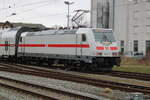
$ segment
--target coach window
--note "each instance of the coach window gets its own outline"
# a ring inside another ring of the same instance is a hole
[[[82,34],[82,41],[85,42],[86,40],[86,35],[84,34]]]

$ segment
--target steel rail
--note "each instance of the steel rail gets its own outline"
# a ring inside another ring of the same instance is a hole
[[[109,72],[97,72],[93,73],[95,72],[90,72],[90,74],[94,74],[107,75],[119,77],[123,78],[127,78],[141,80],[146,81],[150,81],[150,74],[142,73],[130,72],[116,71],[113,71]],[[34,69],[32,70],[37,70],[37,68],[32,67],[34,68],[25,65],[19,64],[15,64],[13,65],[20,67],[18,66],[25,68]],[[42,71],[45,70],[43,71],[48,71],[46,70],[42,69]]]
[[[135,85],[130,84],[120,83],[109,81],[107,81],[96,79],[86,77],[82,77],[80,76],[67,73],[56,72],[48,70],[41,70],[43,69],[38,70],[37,68],[31,68],[32,69],[33,70],[28,70],[31,69],[29,68],[31,67],[28,67],[29,69],[25,70],[27,69],[20,69],[15,68],[9,69],[11,68],[6,68],[2,67],[4,68],[0,68],[0,70],[11,72],[19,73],[21,74],[25,74],[39,76],[44,77],[57,79],[62,80],[71,81],[81,83],[92,85],[99,87],[103,87],[106,88],[108,87],[114,89],[130,92],[141,92],[146,94],[150,94],[150,87]],[[13,65],[6,65],[10,67]],[[21,67],[23,67],[22,65]],[[27,68],[27,65],[26,67]]]
[[[135,79],[147,81],[150,81],[150,74],[139,73],[131,72],[115,71],[113,71],[109,73],[105,73],[107,76],[107,74],[113,76],[121,77]]]
[[[31,94],[45,98],[43,99],[46,100],[60,100],[60,97],[55,97],[52,95],[48,95],[40,92],[39,89],[39,88],[43,90],[43,89],[49,92],[53,92],[57,94],[59,94],[56,96],[60,95],[61,94],[65,96],[68,96],[68,98],[72,97],[77,98],[81,100],[99,100],[98,97],[91,97],[94,95],[87,95],[83,93],[79,94],[81,93],[74,93],[69,91],[61,90],[60,88],[58,89],[48,87],[40,85],[33,83],[31,83],[23,81],[10,78],[6,77],[4,77],[0,76],[0,80],[4,80],[9,81],[11,81],[11,85],[9,84],[6,83],[8,82],[2,83],[1,82],[1,81],[0,82],[0,85],[12,88],[16,90],[23,91],[23,92]],[[36,90],[32,91],[31,90],[30,88],[29,90],[25,88],[21,88],[20,86],[12,85],[12,82],[20,84],[31,87],[32,88],[33,86],[35,90],[35,86],[37,88],[37,92]]]
[[[29,95],[40,97],[46,100],[59,100],[53,97],[42,94],[37,92],[29,91],[28,89],[24,89],[16,86],[10,85],[9,84],[0,82],[0,84],[2,87],[6,87],[10,89],[10,88],[16,90],[24,92],[22,93],[31,94]],[[1,77],[0,76],[0,80],[2,79],[5,80],[3,79],[8,80],[10,80],[8,81],[12,80],[7,78]],[[16,80],[15,82],[17,82]],[[13,79],[13,81],[14,81],[14,80]]]

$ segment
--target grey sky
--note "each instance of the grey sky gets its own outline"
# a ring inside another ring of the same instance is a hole
[[[43,24],[47,26],[61,25],[66,26],[66,23],[67,5],[64,4],[64,0],[0,0],[0,21],[5,21],[7,20],[13,22],[18,22],[35,23],[39,23]],[[85,9],[90,10],[90,0],[69,0],[67,1],[75,2],[75,4],[71,5],[71,7],[70,11],[72,15],[74,14],[73,11],[77,9]],[[88,14],[87,19],[89,22],[89,16]],[[15,13],[17,14],[12,16],[13,13]]]

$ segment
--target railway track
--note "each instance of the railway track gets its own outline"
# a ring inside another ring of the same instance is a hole
[[[106,75],[119,77],[123,78],[127,78],[141,80],[146,81],[150,81],[150,74],[141,73],[131,72],[116,71],[115,71],[110,71],[112,72],[86,72],[90,74],[95,74]],[[24,67],[22,68],[26,67],[24,68],[29,68],[28,66],[20,64],[17,65]],[[33,68],[31,66],[30,69],[36,70],[36,68]]]
[[[0,86],[3,87],[11,89],[16,90],[19,92],[22,92],[27,94],[31,94],[32,96],[36,96],[43,99],[50,100],[59,100],[51,96],[45,95],[47,94],[42,94],[36,91],[32,91],[31,92],[31,86],[30,88],[30,89],[29,89],[27,89],[27,86],[28,84],[28,88],[30,87],[29,86],[29,85],[32,86],[36,86],[35,85],[26,83],[25,82],[23,82],[11,79],[3,77],[0,77]],[[25,85],[26,84],[26,86],[17,86],[16,84],[24,84]],[[26,87],[26,88],[22,88],[25,87]],[[15,83],[15,86],[14,84]]]
[[[16,65],[4,64],[0,63],[1,66],[4,66],[2,67],[0,67],[1,72],[2,71],[15,72],[13,73],[25,74],[39,76],[43,77],[52,78],[56,79],[69,81],[81,83],[87,84],[103,88],[109,88],[113,89],[118,90],[129,92],[140,92],[146,94],[150,94],[150,87],[145,86],[135,85],[130,84],[120,83],[109,81],[107,81],[96,79],[80,76],[66,73],[63,73],[56,71],[57,72],[43,69],[39,69],[34,67],[30,67],[25,65],[18,65],[14,64]]]
[[[120,77],[128,78],[141,80],[148,81],[150,81],[150,74],[139,73],[131,72],[127,72],[117,71],[113,71],[109,73],[105,73],[105,75],[115,76]]]
[[[6,77],[4,77],[0,76],[0,86],[6,87],[7,88],[16,90],[20,92],[20,91],[24,93],[29,94],[33,96],[36,96],[42,98],[39,100],[64,100],[68,99],[67,100],[71,99],[82,100],[99,100],[99,97],[97,96],[92,95],[88,94],[80,93],[76,92],[76,94],[74,91],[62,89],[60,87],[58,88],[54,87],[52,88],[45,86],[41,86],[43,85],[27,82],[23,81],[10,78]]]

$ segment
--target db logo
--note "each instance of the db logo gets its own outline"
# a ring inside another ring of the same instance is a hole
[[[109,50],[109,47],[105,47],[106,50]]]

